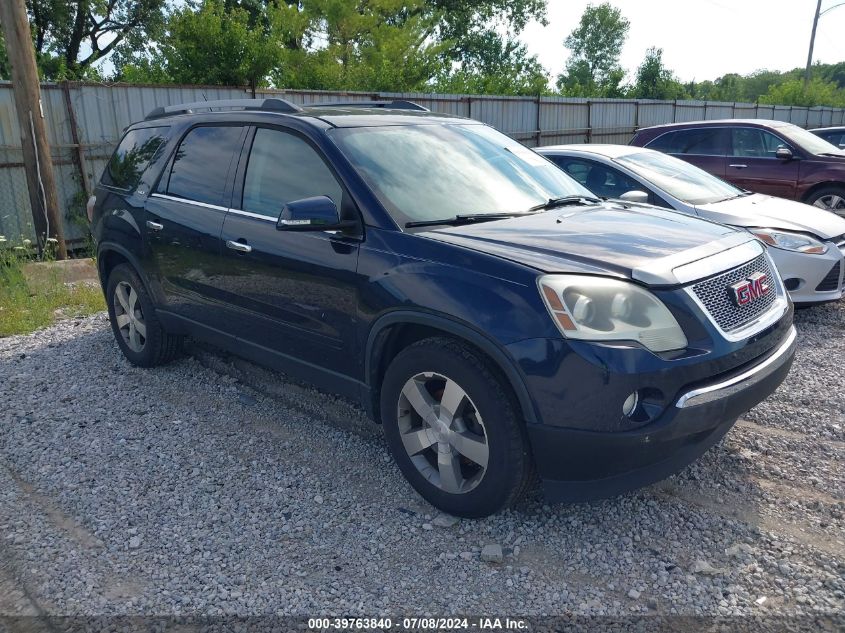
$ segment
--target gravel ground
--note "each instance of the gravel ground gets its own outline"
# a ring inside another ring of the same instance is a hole
[[[449,614],[464,613],[531,614],[843,615],[845,603],[845,302],[798,312],[799,350],[793,372],[777,394],[748,414],[721,444],[679,475],[644,490],[615,499],[586,504],[547,506],[537,492],[513,510],[485,520],[457,521],[440,515],[410,489],[391,460],[379,428],[348,403],[297,385],[247,363],[194,347],[190,356],[155,371],[132,368],[119,353],[104,315],[66,321],[31,335],[0,340],[0,613],[98,614]]]

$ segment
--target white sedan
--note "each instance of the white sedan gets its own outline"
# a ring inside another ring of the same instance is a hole
[[[537,150],[599,197],[621,199],[631,203],[649,203],[750,231],[767,245],[788,291],[796,304],[811,304],[841,299],[844,290],[845,261],[845,218],[806,204],[742,190],[684,161],[654,150],[624,145],[589,144],[544,147]]]

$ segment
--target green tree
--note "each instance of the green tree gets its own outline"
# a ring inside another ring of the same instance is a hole
[[[27,0],[26,5],[31,26],[36,57],[40,73],[45,79],[71,79],[100,78],[95,64],[122,46],[135,46],[141,41],[159,37],[165,18],[166,0]],[[0,59],[0,78],[9,79],[9,70]]]
[[[425,0],[424,9],[432,19],[430,23],[434,27],[428,35],[449,45],[443,49],[444,62],[464,66],[469,65],[473,67],[469,71],[474,74],[481,68],[493,68],[501,65],[502,51],[511,51],[520,58],[514,61],[513,67],[519,73],[529,63],[527,54],[516,40],[527,24],[534,20],[546,26],[546,0]]]
[[[563,94],[574,96],[591,96],[614,97],[623,96],[622,82],[626,74],[618,62],[626,39],[630,24],[619,9],[607,2],[597,5],[588,5],[581,17],[580,23],[565,40],[564,44],[571,52],[564,71],[558,78],[557,85]]]
[[[797,80],[803,80],[804,69],[797,68],[786,71],[759,70],[745,76],[734,73],[725,74],[714,81],[692,82],[686,85],[687,92],[695,99],[734,102],[755,102],[771,94],[788,94],[785,98],[795,99],[797,94],[794,84],[788,89],[779,87]],[[812,77],[824,83],[834,83],[837,88],[845,88],[845,62],[837,64],[817,64],[813,66]]]
[[[467,41],[462,61],[454,64],[445,64],[441,73],[434,82],[434,87],[438,92],[480,94],[527,95],[535,95],[548,92],[549,77],[546,71],[534,55],[529,54],[524,44],[513,39],[505,39],[499,33],[492,31],[482,31],[474,35],[473,42]]]
[[[169,15],[165,36],[160,41],[147,47],[143,54],[130,57],[120,67],[118,78],[125,81],[170,81],[179,83],[266,86],[272,73],[284,59],[283,39],[303,23],[298,9],[271,0],[262,7],[259,20],[249,11],[237,5],[226,6],[224,0],[203,0],[199,6],[187,5]]]
[[[827,82],[817,78],[811,80],[805,87],[802,79],[792,79],[771,87],[768,92],[760,97],[760,103],[779,105],[787,105],[811,107],[816,106],[845,107],[845,90],[839,88],[835,82]]]
[[[397,91],[423,89],[442,66],[440,56],[444,45],[429,38],[432,17],[425,13],[423,0],[312,0],[300,3],[310,25],[304,37],[302,46],[287,50],[284,63],[273,72],[274,85],[292,88]]]
[[[545,0],[224,0],[194,0],[170,16],[164,35],[133,50],[121,49],[115,53],[116,78],[125,81],[150,81],[241,82],[247,75],[250,81],[292,88],[399,91],[428,90],[441,85],[530,95],[545,90],[548,80],[544,69],[515,37],[531,19],[545,20]]]
[[[637,71],[635,83],[631,91],[632,96],[636,98],[647,99],[667,100],[680,99],[688,97],[687,93],[684,87],[675,77],[672,71],[665,67],[662,60],[663,50],[659,48],[653,47],[647,50],[645,59]]]

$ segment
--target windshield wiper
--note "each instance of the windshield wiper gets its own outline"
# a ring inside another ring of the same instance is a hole
[[[595,197],[576,195],[569,195],[550,199],[544,203],[535,206],[528,209],[528,212],[535,212],[543,210],[547,210],[562,206],[573,205],[583,205],[601,203],[600,199]]]
[[[715,201],[715,203],[719,203],[740,198],[746,197],[755,193],[751,191],[743,190],[741,193],[731,196]]]
[[[502,213],[489,213],[461,214],[457,215],[452,218],[406,222],[405,228],[423,227],[427,226],[446,225],[456,226],[478,222],[506,219],[518,216],[522,216],[528,214],[527,212],[504,212]]]

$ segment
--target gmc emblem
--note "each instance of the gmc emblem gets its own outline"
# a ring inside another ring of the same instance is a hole
[[[769,292],[770,287],[767,273],[758,272],[751,275],[744,280],[736,283],[729,286],[729,293],[734,304],[741,307],[749,304],[763,296]]]

